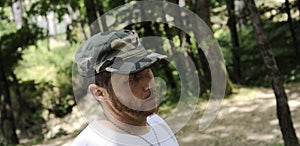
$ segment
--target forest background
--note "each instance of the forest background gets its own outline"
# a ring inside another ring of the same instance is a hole
[[[69,0],[65,1],[49,0],[0,0],[0,81],[0,145],[15,145],[20,144],[29,145],[36,144],[65,135],[74,135],[74,131],[68,130],[62,126],[57,126],[58,121],[72,115],[76,106],[72,85],[72,70],[74,53],[83,39],[93,35],[93,28],[89,27],[98,17],[115,8],[131,2],[131,0]],[[256,0],[254,6],[252,0],[210,0],[167,0],[173,3],[192,11],[202,19],[212,31],[220,46],[224,57],[227,75],[226,98],[238,93],[240,88],[246,88],[254,91],[258,89],[271,88],[274,92],[273,97],[277,105],[276,111],[278,119],[278,125],[281,129],[283,142],[278,144],[293,145],[299,145],[288,104],[288,97],[285,92],[284,86],[298,87],[300,79],[300,39],[299,35],[300,31],[300,0]],[[164,42],[163,48],[172,55],[173,48],[184,48],[195,64],[198,72],[201,86],[199,98],[199,104],[206,101],[210,95],[211,79],[209,64],[202,49],[192,37],[172,25],[156,22],[143,22],[131,24],[125,27],[138,33],[140,37],[151,36],[160,36],[172,40],[174,44]],[[155,74],[160,76],[167,81],[167,96],[160,105],[160,113],[165,114],[172,111],[178,101],[178,96],[180,92],[180,81],[177,70],[170,65],[164,63],[155,67]],[[99,31],[104,31],[108,29],[108,23],[118,23],[118,18],[113,22],[109,18],[99,21]],[[174,23],[185,16],[173,13]],[[125,14],[117,17],[129,17],[131,14]],[[80,126],[73,128],[73,130],[80,130]],[[295,98],[299,99],[299,92]]]

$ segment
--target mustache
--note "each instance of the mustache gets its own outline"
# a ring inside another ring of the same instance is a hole
[[[144,99],[152,99],[156,97],[157,97],[158,93],[157,95],[157,90],[155,89],[151,89],[148,95],[145,96]]]

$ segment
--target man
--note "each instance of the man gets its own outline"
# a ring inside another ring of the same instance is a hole
[[[90,38],[75,54],[75,59],[78,66],[78,71],[86,82],[88,93],[92,95],[100,104],[103,109],[104,119],[95,120],[88,125],[76,138],[71,145],[76,146],[99,146],[97,145],[110,146],[140,145],[163,146],[174,146],[178,145],[176,138],[166,122],[155,113],[158,108],[158,99],[155,90],[154,76],[150,68],[152,64],[161,59],[167,57],[160,54],[148,52],[144,48],[139,41],[137,34],[128,30],[119,30],[117,31],[111,31],[97,34]]]

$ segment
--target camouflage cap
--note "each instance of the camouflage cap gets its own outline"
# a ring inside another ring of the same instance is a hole
[[[93,36],[86,41],[77,51],[75,55],[75,61],[77,64],[80,75],[84,77],[88,77],[93,76],[100,73],[104,71],[121,73],[126,74],[138,72],[149,66],[158,60],[167,57],[167,56],[156,53],[146,51],[145,49],[139,41],[137,34],[129,30],[116,30],[114,31],[103,32]]]

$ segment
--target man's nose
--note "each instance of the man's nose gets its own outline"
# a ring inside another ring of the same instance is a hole
[[[152,90],[155,88],[155,83],[154,78],[151,78],[150,82],[149,80],[148,83],[147,82],[144,88],[145,91]]]

